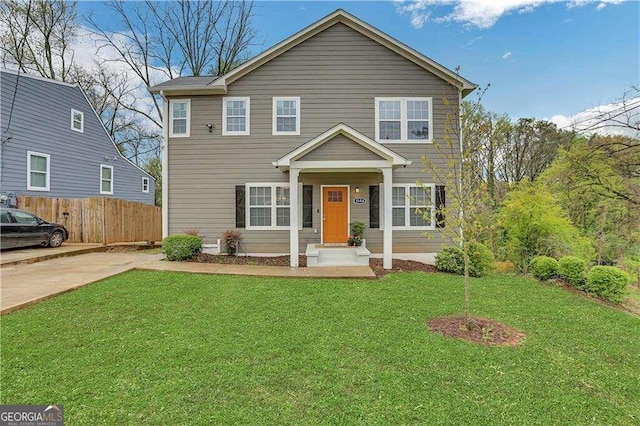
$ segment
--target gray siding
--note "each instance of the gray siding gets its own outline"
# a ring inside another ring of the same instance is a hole
[[[340,122],[345,123],[373,139],[375,135],[375,97],[414,96],[432,96],[435,141],[444,141],[446,115],[450,107],[443,104],[442,97],[445,93],[452,105],[457,106],[457,90],[446,82],[386,48],[342,24],[336,24],[231,84],[227,96],[250,96],[251,136],[221,136],[222,96],[191,96],[191,137],[169,139],[169,233],[178,233],[193,227],[199,228],[208,240],[216,240],[225,230],[235,227],[234,186],[248,182],[288,182],[288,175],[270,163]],[[368,194],[368,185],[381,182],[381,174],[326,174],[312,175],[301,173],[300,182],[314,184],[314,224],[319,234],[305,228],[300,235],[301,250],[309,242],[319,242],[320,185],[336,183],[358,185]],[[445,168],[445,164],[432,144],[388,144],[389,148],[413,161],[411,166],[394,171],[394,183],[432,182],[433,178],[423,172],[422,155],[426,155]],[[301,96],[301,132],[299,136],[272,136],[272,98],[276,96]],[[244,244],[248,252],[288,252],[288,231],[253,231],[243,230]],[[399,252],[426,252],[440,250],[441,236],[439,231],[430,231],[432,238],[426,239],[420,231],[394,231],[394,251]],[[373,251],[381,252],[382,231],[369,229],[365,234]],[[353,220],[361,220],[368,224],[368,205],[351,204]],[[213,122],[217,127],[209,134],[206,124]]]
[[[0,184],[0,191],[35,196],[73,198],[100,196],[120,198],[154,205],[155,180],[121,156],[107,134],[79,88],[21,75],[18,80],[15,74],[8,72],[0,72],[0,124],[3,138],[8,135],[12,137],[4,146],[2,152],[2,178]],[[50,191],[27,191],[27,151],[33,151],[50,155]],[[100,195],[100,164],[114,166],[113,178],[114,188],[113,195]],[[71,130],[71,108],[84,113],[84,133]],[[142,191],[142,177],[149,177],[150,185],[148,194]],[[6,131],[14,93],[15,98],[9,131]],[[20,82],[16,92],[16,81]]]
[[[381,160],[382,158],[373,152],[343,135],[336,136],[302,157],[298,160],[311,161],[323,161],[341,159],[374,160]]]

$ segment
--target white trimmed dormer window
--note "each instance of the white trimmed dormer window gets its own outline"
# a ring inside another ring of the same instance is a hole
[[[113,187],[114,179],[113,172],[114,168],[113,166],[101,164],[100,167],[100,194],[113,195],[113,191],[114,185]]]
[[[27,154],[27,190],[34,191],[50,191],[50,155],[36,152],[28,151]]]
[[[148,177],[143,177],[142,180],[142,192],[145,193],[149,193],[149,184],[150,182]]]
[[[84,113],[80,111],[73,109],[71,109],[71,129],[78,132],[83,133],[84,129]]]
[[[223,102],[222,135],[250,135],[250,97],[224,97]]]
[[[408,97],[406,98],[375,98],[375,118],[376,122],[375,137],[377,142],[424,143],[432,143],[432,98],[416,98]]]
[[[190,137],[190,99],[176,99],[174,100],[170,100],[170,106],[169,137]]]
[[[273,135],[300,135],[300,97],[273,97]]]

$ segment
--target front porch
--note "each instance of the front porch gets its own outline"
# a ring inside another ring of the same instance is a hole
[[[393,168],[410,166],[411,161],[344,124],[339,124],[299,147],[273,163],[275,167],[289,173],[289,188],[298,188],[306,174],[324,175],[330,177],[367,173],[383,176],[376,181],[381,183],[380,188],[382,194],[391,194],[393,185]],[[320,223],[321,243],[345,243],[349,233],[351,220],[350,213],[352,200],[356,198],[352,192],[358,193],[360,189],[345,185],[323,185],[321,209],[317,210],[321,218]],[[306,249],[309,266],[344,264],[338,262],[353,262],[358,265],[368,264],[369,254],[366,248],[341,251],[335,248],[323,247],[317,244],[309,244]],[[393,256],[392,197],[388,195],[380,199],[380,215],[378,227],[382,234],[383,268],[391,269]],[[292,267],[298,267],[299,243],[299,233],[302,228],[299,191],[291,190],[289,203],[290,209],[290,255]],[[348,144],[342,143],[333,146],[330,142],[339,138],[348,138]]]

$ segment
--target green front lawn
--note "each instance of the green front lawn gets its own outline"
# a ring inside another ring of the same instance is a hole
[[[2,317],[1,404],[63,404],[68,424],[284,424],[348,423],[393,424],[636,424],[640,423],[640,318],[529,279],[501,275],[472,281],[473,314],[493,318],[526,332],[526,340],[519,348],[479,346],[432,333],[424,327],[427,319],[461,312],[463,294],[459,276],[417,273],[389,275],[379,280],[280,279],[194,275],[175,273],[135,272],[124,274]]]

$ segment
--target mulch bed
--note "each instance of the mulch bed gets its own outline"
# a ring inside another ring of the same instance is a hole
[[[201,253],[186,262],[205,263],[230,264],[245,265],[283,266],[290,266],[290,256],[287,255],[283,256],[265,257],[257,256],[241,256],[219,255]],[[299,266],[306,267],[306,256],[299,256]]]
[[[454,317],[442,317],[432,320],[427,323],[428,328],[435,332],[447,336],[466,340],[476,344],[499,346],[518,346],[524,339],[526,335],[512,327],[490,319],[474,317],[470,318],[471,326],[469,330],[465,325],[467,319],[463,316],[456,316]]]
[[[104,252],[117,252],[115,253],[128,252],[146,250],[157,248],[161,247],[159,244],[149,245],[144,244],[138,245],[130,244],[132,245],[128,245],[124,245],[105,246],[99,251]]]
[[[388,270],[383,269],[383,259],[375,258],[371,258],[369,262],[371,268],[378,278],[390,273],[401,272],[407,272],[420,271],[429,273],[434,272],[438,272],[435,266],[422,263],[417,261],[393,259],[392,265],[392,269]]]

